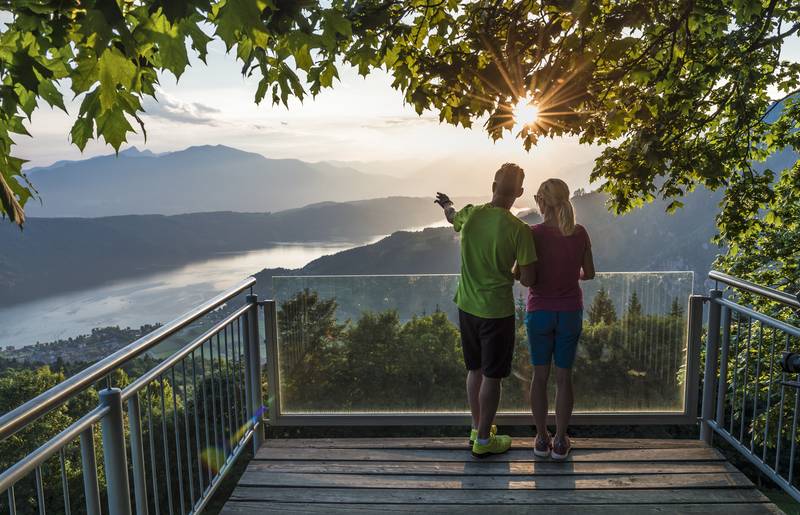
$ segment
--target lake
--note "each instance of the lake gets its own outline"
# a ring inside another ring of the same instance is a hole
[[[0,309],[0,347],[12,346],[17,347],[87,334],[92,328],[105,326],[138,327],[146,323],[166,322],[239,282],[243,279],[266,268],[299,268],[319,257],[351,248],[359,244],[348,243],[322,244],[286,244],[261,250],[217,255],[216,257],[152,275],[122,280],[86,290],[65,293],[35,301]]]

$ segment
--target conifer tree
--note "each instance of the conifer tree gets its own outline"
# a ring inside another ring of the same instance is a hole
[[[630,317],[638,317],[642,315],[642,306],[637,293],[634,291],[630,299],[628,307],[627,316]]]
[[[589,323],[594,325],[602,323],[607,324],[611,324],[617,320],[616,310],[612,301],[605,288],[601,288],[595,296],[589,310],[588,317]]]

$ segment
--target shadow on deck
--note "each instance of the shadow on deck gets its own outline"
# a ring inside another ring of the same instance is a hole
[[[695,513],[757,514],[762,513],[782,513],[754,485],[716,450],[697,440],[619,439],[574,439],[571,459],[561,463],[533,458],[531,438],[517,438],[508,454],[481,460],[473,459],[463,438],[387,438],[379,439],[280,439],[267,441],[250,464],[221,513],[228,515],[239,514],[377,511],[390,512],[516,513],[536,509],[537,513]]]

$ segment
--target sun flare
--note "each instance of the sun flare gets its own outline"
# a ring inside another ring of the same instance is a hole
[[[539,107],[529,95],[525,97],[521,98],[513,108],[513,115],[516,127],[519,131],[524,127],[530,127],[538,123],[539,115]]]

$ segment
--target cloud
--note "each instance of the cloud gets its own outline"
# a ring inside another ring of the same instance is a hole
[[[146,115],[155,118],[159,118],[179,123],[198,124],[217,126],[219,121],[215,116],[220,110],[204,104],[195,102],[185,102],[173,96],[166,93],[162,90],[157,90],[157,101],[149,97],[144,102],[144,110]]]
[[[377,119],[366,124],[361,125],[362,128],[375,129],[379,130],[400,128],[419,125],[425,125],[435,123],[439,123],[438,118],[434,116],[427,115],[423,116],[411,116],[385,117]]]

